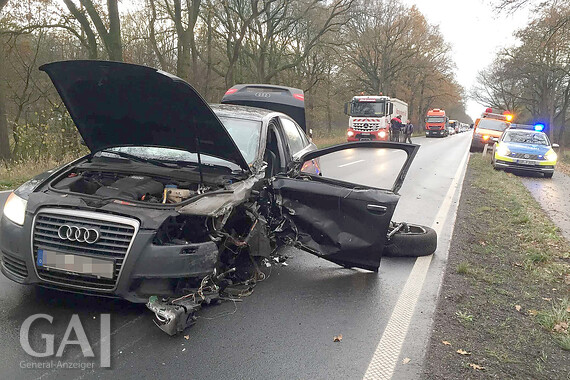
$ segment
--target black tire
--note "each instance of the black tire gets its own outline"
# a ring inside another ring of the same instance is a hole
[[[553,173],[544,173],[544,178],[551,178],[553,177]]]
[[[394,234],[384,247],[383,256],[396,257],[411,257],[426,256],[434,253],[437,247],[437,236],[436,231],[429,227],[411,224],[408,224],[407,227]]]

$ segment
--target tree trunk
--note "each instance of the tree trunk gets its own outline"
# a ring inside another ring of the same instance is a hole
[[[6,161],[11,158],[10,151],[10,147],[8,137],[8,128],[6,110],[4,96],[3,86],[0,85],[0,161]]]
[[[4,98],[4,90],[2,85],[0,82],[0,160],[10,160],[10,149],[8,137],[8,128],[6,110]],[[0,12],[6,4],[8,0],[0,0]],[[3,51],[0,55],[0,67],[4,67],[3,58]]]
[[[106,36],[108,40],[107,44],[108,48],[109,59],[115,61],[123,61],[122,43],[121,39],[120,22],[119,14],[118,9],[118,0],[107,0],[107,4],[109,16],[109,31]]]

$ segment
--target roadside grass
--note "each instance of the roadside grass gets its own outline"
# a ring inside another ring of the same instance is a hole
[[[39,160],[16,162],[4,163],[0,162],[0,191],[5,190],[14,189],[33,177],[46,171],[57,167],[76,158],[71,156],[64,156],[59,159],[49,158]]]
[[[560,155],[556,168],[556,170],[561,170],[559,171],[566,173],[564,174],[570,175],[570,149],[566,149],[564,153],[565,154]]]
[[[491,378],[567,379],[570,373],[570,246],[518,178],[512,174],[494,171],[488,159],[482,158],[480,154],[472,154],[470,159],[448,261],[448,265],[436,314],[430,346],[426,359],[426,378],[452,378],[480,376]],[[475,363],[485,367],[484,374],[468,364]],[[458,348],[472,353],[469,357],[457,354]],[[442,345],[442,341],[451,342],[452,346]]]
[[[346,129],[332,129],[331,131],[323,130],[315,130],[312,140],[319,149],[339,144],[346,142]]]

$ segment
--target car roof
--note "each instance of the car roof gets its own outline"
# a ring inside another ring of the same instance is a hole
[[[280,114],[278,112],[261,108],[253,107],[249,106],[245,106],[226,104],[210,104],[211,108],[217,116],[222,117],[229,117],[246,118],[250,120],[259,121],[261,122],[267,116],[271,114]]]

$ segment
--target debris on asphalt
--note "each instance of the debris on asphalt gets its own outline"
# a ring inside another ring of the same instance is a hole
[[[474,369],[477,370],[485,370],[485,367],[472,363],[469,363],[469,366]]]
[[[444,345],[448,345],[451,346],[452,344],[450,342],[446,341],[442,341],[442,342]]]
[[[333,337],[333,342],[341,342],[342,340],[342,334],[340,334]]]
[[[456,352],[461,355],[471,355],[471,353],[466,351],[462,349],[458,349]]]
[[[411,360],[411,359],[407,357],[403,359],[402,364],[404,364],[404,365],[410,362]]]

